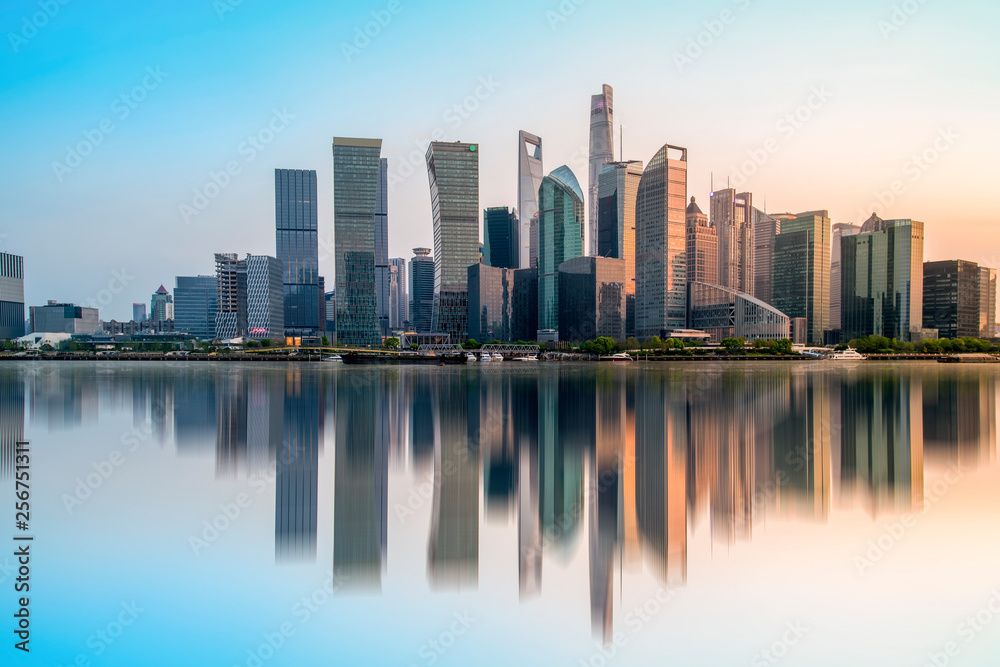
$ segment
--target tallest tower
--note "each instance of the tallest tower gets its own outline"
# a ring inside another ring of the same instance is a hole
[[[588,256],[596,256],[598,252],[598,204],[599,180],[603,165],[613,161],[614,153],[613,130],[613,88],[605,83],[601,94],[592,96],[590,112],[590,152],[589,165],[587,242],[585,246]]]

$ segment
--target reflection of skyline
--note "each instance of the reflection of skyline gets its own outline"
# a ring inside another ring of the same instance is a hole
[[[847,369],[826,365],[671,367],[546,365],[528,369],[512,363],[487,369],[367,369],[363,375],[343,368],[227,366],[223,369],[129,365],[128,373],[54,364],[42,366],[8,365],[0,373],[0,475],[10,475],[3,453],[24,433],[26,414],[32,429],[59,433],[129,409],[139,441],[158,449],[174,441],[177,455],[205,460],[222,479],[273,478],[275,489],[275,561],[315,561],[319,520],[332,516],[334,570],[351,589],[378,591],[389,569],[388,547],[397,534],[391,499],[409,496],[390,484],[426,485],[426,557],[410,547],[404,557],[424,559],[431,589],[475,589],[479,583],[481,519],[517,540],[518,593],[524,600],[542,591],[544,561],[561,566],[585,557],[593,633],[608,642],[615,629],[615,606],[628,580],[619,575],[645,572],[667,587],[686,584],[688,547],[699,538],[726,545],[754,539],[754,528],[769,518],[827,522],[833,513],[861,509],[874,518],[919,511],[923,504],[925,463],[951,463],[966,471],[996,462],[997,379],[977,368],[928,365]],[[334,425],[331,514],[319,505],[324,420]]]

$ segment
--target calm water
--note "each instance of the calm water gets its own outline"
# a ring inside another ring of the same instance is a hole
[[[16,362],[0,364],[0,499],[0,541],[15,534],[10,442],[24,436],[32,450],[32,664],[63,665],[595,665],[1000,665],[1000,474],[995,462],[999,368],[934,364],[560,365],[499,364],[474,368],[352,368],[323,364],[297,366]],[[14,610],[14,558],[0,556],[0,606]],[[6,628],[0,663],[22,658]]]

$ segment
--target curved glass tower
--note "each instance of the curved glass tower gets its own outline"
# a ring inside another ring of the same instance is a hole
[[[604,164],[614,161],[613,122],[613,88],[605,83],[601,94],[592,96],[590,111],[590,148],[588,198],[588,256],[598,256],[598,240],[599,180]]]
[[[687,304],[686,285],[687,275],[685,237],[687,189],[687,149],[664,145],[648,164],[639,183],[636,205],[636,336],[642,339],[654,336],[665,337],[669,330],[686,328]]]
[[[538,265],[538,326],[540,339],[554,339],[558,334],[559,279],[558,270],[560,263],[583,255],[584,221],[584,202],[582,189],[570,168],[564,165],[543,178],[539,193],[539,221],[538,228],[539,242]]]
[[[518,193],[518,209],[520,213],[518,231],[518,257],[512,266],[516,268],[533,268],[537,266],[538,235],[537,237],[538,194],[543,176],[542,147],[542,139],[522,130],[519,134]]]

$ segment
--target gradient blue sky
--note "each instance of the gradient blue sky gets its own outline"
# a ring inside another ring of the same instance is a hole
[[[321,237],[332,239],[332,136],[379,137],[396,175],[411,152],[422,154],[432,133],[481,144],[481,206],[515,205],[517,131],[524,129],[544,137],[546,172],[567,163],[585,183],[589,98],[605,82],[615,87],[616,122],[625,124],[624,158],[646,161],[666,142],[689,148],[689,194],[707,201],[712,173],[718,186],[756,149],[778,147],[744,184],[772,212],[827,208],[835,222],[861,222],[876,206],[880,216],[913,218],[927,222],[926,259],[962,258],[1000,266],[1000,230],[995,223],[992,182],[1000,147],[1000,48],[995,38],[1000,8],[987,2],[925,2],[891,34],[882,29],[900,3],[853,0],[835,3],[746,0],[699,3],[594,0],[486,3],[399,1],[400,12],[349,61],[342,49],[389,1],[322,2],[246,0],[220,14],[233,0],[187,0],[155,4],[70,0],[30,39],[12,40],[40,9],[37,1],[8,0],[0,11],[4,40],[0,45],[4,207],[0,208],[0,249],[26,256],[28,305],[52,299],[82,303],[98,298],[122,269],[131,280],[101,312],[102,318],[130,319],[132,301],[146,302],[161,282],[172,290],[175,276],[213,272],[213,251],[274,254],[273,169],[315,169],[319,172]],[[390,254],[409,258],[413,246],[432,245],[430,201],[422,162],[390,194]],[[178,209],[232,160],[241,170],[201,214],[186,225]],[[106,118],[114,127],[97,148],[60,181],[52,166]],[[267,126],[276,108],[295,116],[251,162],[239,149],[248,136]],[[125,119],[114,100],[143,82],[148,66],[168,74]],[[794,133],[781,120],[807,101],[816,86],[831,94]],[[459,124],[448,111],[474,93],[483,78],[500,84]],[[674,61],[702,31],[703,53],[680,69]],[[726,10],[730,21],[716,37],[705,31]],[[926,150],[937,159],[923,170],[908,161]],[[901,187],[888,206],[875,200],[898,180]],[[333,282],[333,259],[325,258],[320,272]],[[933,147],[940,132],[951,130],[952,141]]]

